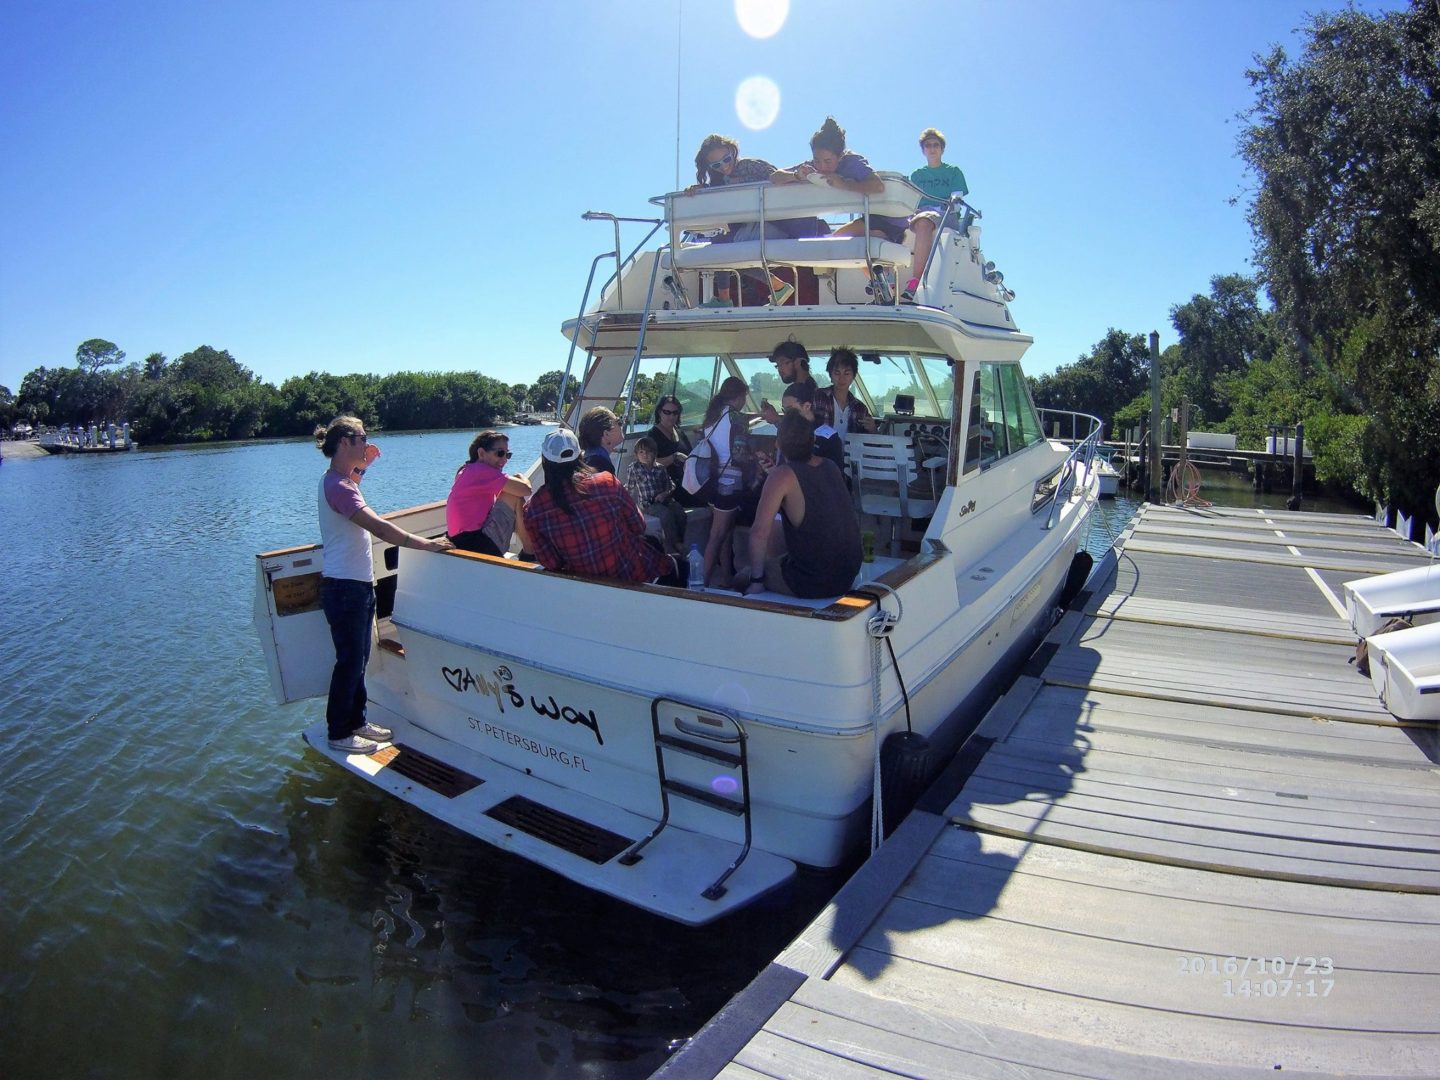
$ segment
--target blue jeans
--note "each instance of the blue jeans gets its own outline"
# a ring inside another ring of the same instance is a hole
[[[364,677],[370,651],[372,628],[376,607],[375,591],[372,582],[326,577],[321,582],[321,605],[329,625],[336,654],[336,662],[331,679],[326,714],[328,738],[343,739],[367,722],[367,696]]]

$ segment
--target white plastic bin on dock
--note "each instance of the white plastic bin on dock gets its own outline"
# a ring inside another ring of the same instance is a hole
[[[1440,720],[1440,622],[1369,637],[1370,676],[1372,684],[1388,710],[1397,718],[1407,720]]]
[[[1226,433],[1190,431],[1187,436],[1187,448],[1195,449],[1234,451],[1237,446],[1237,435]]]
[[[1278,438],[1273,436],[1267,436],[1265,450],[1269,454],[1276,454],[1288,458],[1294,458],[1295,442],[1291,437]],[[1302,448],[1302,457],[1307,459],[1313,456],[1309,445],[1307,442]]]
[[[1404,616],[1417,624],[1440,621],[1440,562],[1413,569],[1348,581],[1342,585],[1348,619],[1358,637],[1366,638],[1378,633],[1388,619]]]

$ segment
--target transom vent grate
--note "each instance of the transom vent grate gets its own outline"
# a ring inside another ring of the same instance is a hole
[[[483,780],[408,746],[395,744],[372,755],[373,759],[396,773],[448,798],[454,798],[465,793],[482,784]]]
[[[514,796],[486,811],[492,818],[596,864],[606,863],[631,845],[631,840],[554,809],[542,805],[522,796]]]

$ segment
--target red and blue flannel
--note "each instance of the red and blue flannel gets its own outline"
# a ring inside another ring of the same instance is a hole
[[[650,583],[670,569],[668,557],[644,540],[645,520],[634,500],[612,473],[598,473],[578,478],[570,497],[571,514],[557,505],[549,488],[544,486],[530,498],[523,514],[537,560],[544,567],[583,575]]]

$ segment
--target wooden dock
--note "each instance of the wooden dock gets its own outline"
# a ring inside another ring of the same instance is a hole
[[[1110,575],[1059,624],[1012,690],[997,704],[950,770],[799,938],[657,1074],[669,1077],[1221,1077],[1293,1074],[1440,1076],[1440,776],[1436,728],[1395,722],[1349,662],[1355,642],[1341,613],[1341,582],[1424,563],[1424,552],[1367,519],[1335,515],[1147,506],[1129,527]]]

